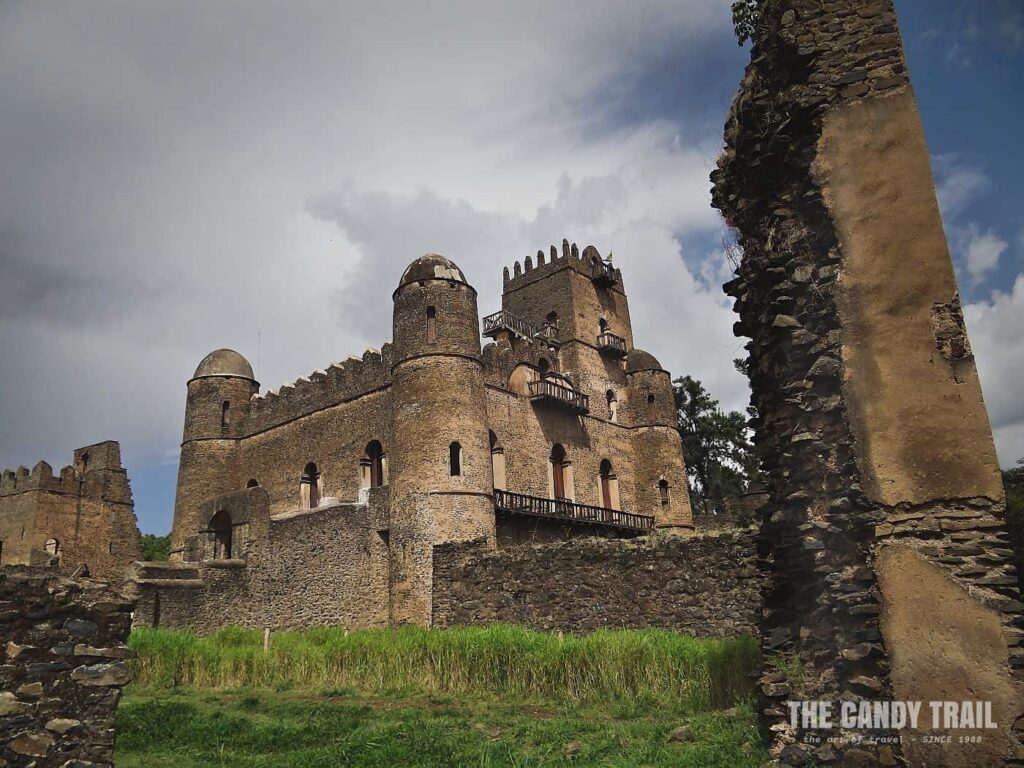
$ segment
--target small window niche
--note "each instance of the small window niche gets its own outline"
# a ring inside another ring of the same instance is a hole
[[[426,308],[426,324],[425,328],[426,332],[426,343],[436,343],[437,339],[436,326],[436,309],[433,305]]]
[[[463,459],[462,452],[462,445],[458,442],[452,442],[449,447],[449,463],[451,476],[461,476]]]

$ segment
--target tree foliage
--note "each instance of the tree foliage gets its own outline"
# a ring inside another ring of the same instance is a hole
[[[143,534],[140,539],[141,560],[146,561],[165,561],[169,559],[170,547],[170,535],[159,536],[152,534]]]
[[[722,514],[730,504],[735,506],[740,495],[746,491],[749,483],[757,474],[757,461],[748,438],[745,415],[736,411],[724,412],[699,381],[687,375],[673,382],[678,428],[687,465],[691,500],[698,514]]]
[[[740,47],[748,40],[755,41],[757,30],[761,23],[763,0],[734,0],[731,6],[734,29]]]

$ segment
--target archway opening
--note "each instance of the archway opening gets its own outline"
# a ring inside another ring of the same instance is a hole
[[[568,500],[565,472],[566,462],[566,453],[564,447],[557,443],[553,446],[549,460],[551,466],[553,485],[553,497],[557,500]]]
[[[378,440],[372,440],[366,447],[364,455],[364,462],[368,472],[368,487],[374,488],[379,487],[384,485],[384,453],[382,445]]]
[[[214,546],[213,551],[214,559],[232,559],[232,520],[229,512],[225,510],[218,510],[210,520],[210,529],[212,533]]]
[[[311,462],[305,466],[301,480],[300,487],[303,505],[309,509],[313,509],[319,506],[320,494],[320,473],[315,463]]]

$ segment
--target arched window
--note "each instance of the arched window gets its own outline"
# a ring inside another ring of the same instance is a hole
[[[614,391],[611,389],[606,390],[606,399],[608,407],[610,421],[617,422],[617,398]]]
[[[44,546],[44,550],[53,557],[59,556],[60,551],[60,543],[58,539],[54,538],[49,538]]]
[[[306,508],[313,509],[319,506],[320,492],[320,482],[321,476],[315,463],[310,462],[304,468],[300,483],[300,494],[302,506]]]
[[[362,463],[363,474],[362,481],[362,487],[376,488],[385,485],[385,460],[382,444],[376,440],[372,440],[366,447]]]
[[[670,489],[668,481],[662,478],[658,484],[660,502],[663,507],[668,507],[670,504]]]
[[[450,476],[460,476],[462,473],[462,448],[459,442],[452,442],[449,447]]]
[[[90,459],[90,455],[87,450],[80,455],[78,465],[78,473],[83,474],[87,471]]]
[[[427,343],[432,343],[436,342],[436,309],[433,305],[426,308],[426,339]]]
[[[492,470],[493,488],[503,490],[506,488],[506,475],[504,451],[495,433],[490,431],[489,436]]]
[[[648,394],[647,399],[647,421],[654,421],[656,416],[656,410],[655,406],[656,402],[655,394]]]
[[[222,402],[221,413],[221,428],[225,429],[229,426],[230,420],[230,402],[226,400]]]
[[[549,325],[557,327],[558,323],[558,314],[554,311],[550,311],[546,316],[546,321]]]
[[[540,374],[542,378],[547,376],[550,370],[550,364],[546,357],[541,357],[538,362],[538,367]]]
[[[618,487],[617,480],[611,462],[605,458],[601,463],[599,470],[600,488],[601,506],[610,509],[616,509],[618,506]]]
[[[230,513],[225,510],[220,510],[214,514],[210,521],[210,529],[213,539],[213,559],[232,559],[232,535],[233,527]]]
[[[254,478],[249,479],[246,485],[246,488],[254,488],[259,486],[259,482]]]
[[[602,316],[599,320],[599,332],[602,334],[608,330],[609,326],[607,319]]]
[[[555,499],[562,500],[568,500],[566,477],[566,453],[564,447],[560,444],[556,443],[553,447],[549,458],[552,474],[552,494]]]

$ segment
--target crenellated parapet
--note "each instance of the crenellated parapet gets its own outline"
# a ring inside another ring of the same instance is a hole
[[[600,280],[608,280],[608,284],[621,286],[621,271],[611,266],[611,253],[606,260],[593,245],[586,246],[581,252],[576,244],[563,239],[561,249],[551,244],[548,255],[542,250],[538,250],[535,257],[528,255],[522,262],[515,261],[510,272],[506,266],[503,271],[503,291],[507,293],[567,268],[572,269],[591,279]]]
[[[392,344],[386,342],[380,350],[368,349],[359,357],[351,357],[276,388],[251,397],[249,418],[243,429],[245,433],[252,434],[358,397],[390,385],[394,357]]]
[[[29,470],[26,466],[0,471],[0,496],[8,496],[33,491],[40,491],[81,496],[131,504],[131,494],[126,472],[120,465],[119,447],[115,441],[96,444],[74,450],[75,464],[63,466],[58,475],[54,475],[51,465],[45,461],[39,461]]]

